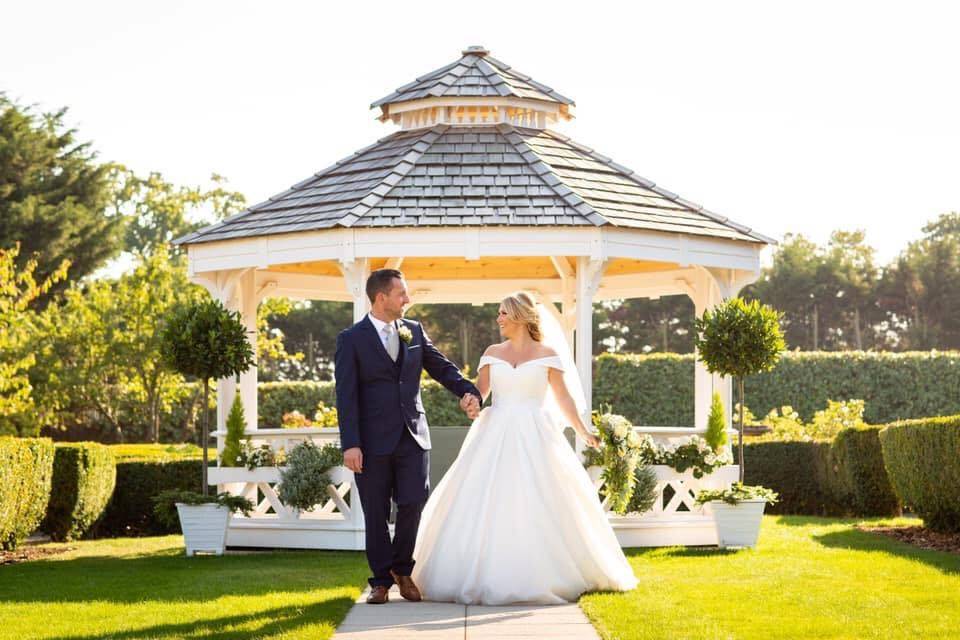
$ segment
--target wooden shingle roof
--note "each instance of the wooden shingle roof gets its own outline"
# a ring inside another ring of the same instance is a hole
[[[464,50],[461,59],[418,78],[412,82],[399,88],[394,92],[372,103],[370,108],[383,107],[390,104],[432,97],[513,97],[569,105],[573,105],[574,101],[555,91],[550,87],[534,80],[529,76],[490,56],[488,51],[482,47],[476,46]]]
[[[439,125],[426,129],[399,131],[321,171],[281,193],[234,216],[178,239],[177,244],[194,243],[342,227],[484,226],[491,225],[612,226],[708,236],[765,243],[773,240],[686,200],[564,136],[548,130],[500,125],[470,127]]]

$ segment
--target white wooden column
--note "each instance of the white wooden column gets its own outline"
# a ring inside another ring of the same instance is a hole
[[[347,261],[343,261],[338,264],[343,274],[346,288],[353,300],[353,322],[358,322],[369,312],[370,304],[365,291],[366,281],[370,274],[369,260],[364,258]]]
[[[592,409],[592,350],[593,344],[592,333],[593,301],[605,268],[605,261],[580,255],[577,262],[576,277],[576,301],[575,314],[576,320],[575,343],[575,358],[586,401],[585,414],[582,418],[586,427],[590,428],[590,413]],[[577,453],[583,450],[583,442],[577,438]]]
[[[254,353],[255,365],[239,375],[239,387],[246,423],[246,430],[256,430],[258,426],[258,385],[257,350],[258,335],[257,328],[257,316],[260,299],[260,293],[255,289],[256,279],[256,272],[251,269],[241,276],[238,288],[239,292],[239,310],[241,314],[241,320],[246,330],[246,337]],[[271,427],[278,427],[281,425],[267,425]]]
[[[370,304],[365,291],[366,281],[370,273],[369,259],[365,258],[338,262],[338,265],[342,272],[347,290],[353,300],[353,316],[354,322],[359,322],[369,312]],[[350,499],[350,519],[358,536],[358,540],[363,540],[363,533],[365,525],[361,501],[356,486],[355,480],[351,480]]]

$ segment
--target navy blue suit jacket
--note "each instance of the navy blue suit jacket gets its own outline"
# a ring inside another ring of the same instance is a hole
[[[400,353],[395,363],[390,357],[369,317],[365,316],[362,320],[337,335],[335,361],[336,399],[342,450],[359,446],[365,455],[383,455],[392,453],[406,427],[424,450],[430,448],[430,434],[420,394],[421,373],[425,368],[429,375],[459,398],[467,393],[480,394],[474,384],[464,378],[457,367],[435,348],[418,322],[405,319],[399,321],[413,334],[410,343],[400,340]]]

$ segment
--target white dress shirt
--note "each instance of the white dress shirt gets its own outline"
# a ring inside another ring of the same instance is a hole
[[[388,324],[377,318],[371,313],[368,312],[368,317],[373,324],[378,334],[385,349],[389,352],[389,346],[387,343],[387,337],[384,333],[383,329]],[[393,322],[394,330],[397,331],[396,322]]]

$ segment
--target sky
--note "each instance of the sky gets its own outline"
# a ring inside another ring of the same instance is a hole
[[[159,171],[178,184],[202,184],[216,171],[255,204],[395,130],[377,120],[369,104],[402,84],[457,59],[465,46],[483,44],[494,56],[576,101],[576,119],[555,128],[671,191],[773,237],[799,232],[823,244],[833,229],[865,229],[882,262],[892,258],[938,214],[960,210],[960,87],[957,77],[956,25],[960,23],[960,9],[948,2],[603,2],[352,2],[56,2],[3,2],[0,47],[0,92],[43,109],[69,108],[67,120],[104,160],[118,161],[139,172]]]

